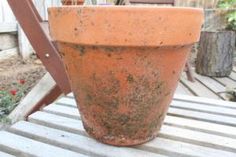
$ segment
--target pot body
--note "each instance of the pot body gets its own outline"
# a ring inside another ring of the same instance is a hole
[[[194,26],[197,30],[191,27],[191,24],[183,25],[185,32],[184,38],[179,31],[172,27],[181,25],[173,19],[168,19],[164,25],[152,21],[173,17],[174,13],[180,14],[181,9],[167,9],[152,7],[101,7],[96,7],[56,8],[50,10],[50,23],[51,33],[57,44],[71,82],[71,87],[76,99],[83,123],[85,129],[89,135],[102,142],[113,145],[126,146],[141,144],[154,138],[158,133],[162,124],[172,98],[192,44],[198,40],[202,21],[202,10],[187,10],[188,13],[192,13],[195,18]],[[149,16],[159,12],[159,17],[153,16]],[[120,18],[112,19],[119,14]],[[66,22],[71,24],[65,28]],[[146,29],[144,26],[152,28],[152,30]],[[169,36],[171,35],[178,35],[174,38]],[[61,32],[62,28],[68,30]],[[167,27],[164,31],[162,27]],[[174,31],[168,30],[168,27]],[[61,18],[65,18],[63,22]],[[174,21],[174,25],[170,23]]]

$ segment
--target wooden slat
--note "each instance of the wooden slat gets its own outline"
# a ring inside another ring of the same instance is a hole
[[[236,118],[236,109],[220,107],[218,106],[207,106],[202,104],[196,103],[184,102],[178,101],[174,101],[171,103],[171,107],[185,109],[189,110],[198,111],[209,113],[217,114],[222,115],[231,116]]]
[[[29,58],[31,54],[32,55],[34,52],[34,50],[31,45],[23,30],[20,26],[19,24],[18,26],[18,42],[19,52],[22,58],[25,59]]]
[[[4,22],[5,23],[0,23],[0,33],[12,32],[16,32],[17,30],[17,23],[15,22],[8,23]]]
[[[66,97],[64,97],[60,99],[55,102],[57,104],[62,104],[63,105],[76,107],[76,105],[77,107],[76,102],[74,98]]]
[[[74,98],[74,94],[72,92],[67,95],[69,97],[70,97]]]
[[[234,65],[233,70],[236,74],[236,66],[235,67]]]
[[[65,117],[63,117],[56,115],[43,112],[39,111],[29,116],[28,119],[30,122],[34,122],[38,124],[40,124],[46,126],[53,127],[57,129],[64,129],[62,130],[67,131],[75,133],[79,133],[78,130],[83,128],[83,126],[81,122],[77,120]],[[57,125],[60,124],[62,125]],[[72,127],[73,125],[73,129]]]
[[[123,148],[110,146],[102,144],[89,137],[84,130],[76,104],[72,94],[62,98],[56,102],[46,107],[41,111],[35,113],[29,116],[29,122],[25,122],[23,121],[15,124],[8,130],[12,133],[4,132],[3,133],[10,134],[5,137],[15,139],[2,145],[2,131],[0,134],[0,151],[16,154],[21,152],[21,153],[32,156],[31,151],[35,153],[33,148],[36,142],[41,143],[38,145],[47,145],[48,149],[43,151],[49,151],[48,146],[59,149],[68,151],[74,153],[82,154],[90,156],[97,156],[101,157],[106,156],[116,157],[123,156],[142,156],[146,157],[153,156],[162,157],[166,156],[197,157],[203,157],[207,156],[212,157],[236,157],[236,107],[235,103],[222,101],[218,101],[213,99],[201,98],[192,97],[192,96],[175,95],[172,103],[160,132],[159,137],[145,144],[131,148]],[[28,152],[23,148],[28,147],[28,143],[31,146]],[[10,144],[17,141],[19,148],[15,144]],[[26,143],[22,144],[24,140]]]
[[[211,122],[219,124],[227,125],[232,126],[236,126],[236,118],[231,117],[227,116],[217,115],[215,114],[205,113],[197,111],[186,110],[182,109],[174,108],[169,108],[168,113],[170,115],[172,115],[182,117],[193,119],[202,120],[202,121]]]
[[[229,77],[230,78],[235,81],[236,81],[236,72],[232,71],[232,72]]]
[[[236,139],[229,138],[211,134],[207,133],[199,132],[191,130],[180,128],[179,128],[172,126],[163,126],[161,129],[160,134],[161,134],[160,136],[166,137],[172,139],[181,140],[179,141],[184,141],[200,145],[202,146],[213,147],[217,149],[219,149],[227,151],[231,151],[235,153],[236,153]]]
[[[186,142],[193,143],[203,146],[211,147],[211,146],[215,147],[219,149],[235,152],[236,152],[236,139],[234,139],[217,135],[213,135],[213,134],[196,131],[181,128],[172,126],[163,125],[161,131],[160,130],[161,135],[168,138],[172,137],[173,139],[175,136],[176,140],[182,141],[180,140],[182,140]],[[61,118],[64,119],[64,117],[59,116],[55,116],[56,119],[53,121],[55,121],[53,126],[49,124],[43,124],[47,126],[55,128],[55,124],[57,125],[56,128],[60,128],[60,130],[66,130],[70,132],[83,134],[83,128],[76,127],[72,122],[70,126],[70,129],[68,130],[68,126],[65,126],[62,122]],[[38,119],[42,120],[43,118],[46,123],[47,123],[47,121],[45,117],[46,116],[42,114],[40,115],[34,116],[34,121],[34,122],[38,123],[35,120]],[[77,120],[77,124],[78,123],[83,123],[79,120]],[[72,120],[76,121],[76,120],[72,119]]]
[[[236,88],[236,81],[233,80],[227,77],[220,78],[216,78],[216,76],[214,79],[219,82],[226,87],[235,88]]]
[[[224,118],[229,118],[233,121],[236,117],[236,109],[222,108],[223,107],[213,106],[208,106],[195,103],[190,103],[186,102],[184,103],[176,101],[175,101],[171,104],[170,113],[171,114],[177,114],[182,111],[183,113],[186,109],[186,112],[197,111],[195,112],[200,112],[203,114],[207,113],[206,114],[206,116],[201,118],[207,118],[208,116],[207,112],[208,113],[210,113],[210,117],[212,115],[218,117],[219,115],[221,119],[223,115]],[[80,115],[79,114],[78,109],[72,107],[68,107],[60,105],[58,105],[52,104],[54,105],[50,105],[44,108],[43,111],[67,117],[76,119],[80,119]],[[175,113],[171,112],[172,110],[177,111],[179,111]],[[213,120],[213,117],[212,117],[208,120]],[[184,113],[183,117],[185,115]]]
[[[167,115],[164,121],[165,124],[168,125],[179,126],[177,127],[185,128],[198,131],[214,134],[228,137],[236,139],[236,129],[235,127],[219,124],[214,123],[210,122],[206,122],[197,120],[184,118],[173,116]]]
[[[196,120],[184,118],[173,116],[167,115],[164,121],[164,124],[171,125],[173,125],[188,128],[195,130],[198,130],[215,134],[229,137],[236,138],[236,128],[234,127],[218,124],[207,122]],[[72,107],[65,106],[53,104],[54,105],[48,105],[50,106],[44,108],[43,111],[61,116],[64,116],[69,118],[80,119],[80,115],[77,109]]]
[[[215,149],[208,147],[203,146],[180,141],[161,137],[158,137],[154,140],[149,142],[144,145],[138,146],[138,148],[143,149],[154,151],[158,151],[157,148],[158,147],[164,151],[166,151],[166,154],[170,156],[177,157],[177,156],[184,157],[208,157],[212,156],[213,157],[225,157],[227,156],[232,157],[236,156],[236,154],[231,152],[227,152],[219,149]]]
[[[163,155],[155,154],[132,148],[126,147],[127,148],[115,147],[111,146],[100,143],[99,143],[95,140],[86,136],[71,133],[42,126],[35,124],[24,122],[20,122],[10,128],[11,132],[17,133],[30,138],[34,138],[43,142],[47,143],[67,149],[81,153],[91,156],[105,156],[109,155],[111,157],[119,157],[123,156],[132,157],[132,156],[139,157],[166,157]],[[82,132],[83,131],[85,135],[84,130],[79,130]]]
[[[46,127],[31,123],[25,122],[19,122],[10,128],[10,131],[20,135],[25,136],[29,138],[34,138],[46,143],[54,145],[78,152],[82,152],[88,155],[94,155],[106,156],[108,151],[110,157],[131,156],[143,157],[146,156],[150,157],[153,156],[157,157],[164,155],[159,155],[159,152],[163,152],[165,154],[170,155],[174,153],[177,154],[193,156],[204,157],[207,155],[208,157],[213,156],[211,157],[220,156],[232,156],[236,155],[236,154],[228,152],[223,151],[191,144],[167,139],[158,137],[154,140],[136,148],[142,149],[143,151],[137,149],[131,148],[123,148],[110,146],[99,143],[92,139],[88,137],[62,131]],[[156,153],[155,155],[147,151],[151,151]]]
[[[186,95],[193,95],[191,96],[195,95],[189,91],[180,81],[178,85],[175,93]]]
[[[61,157],[67,157],[65,156],[72,157],[85,157],[85,155],[80,154],[67,150],[63,149],[53,146],[43,143],[27,138],[7,132],[1,131],[0,134],[1,139],[0,142],[0,150],[3,150],[7,152],[10,152],[15,155],[19,157],[23,157],[27,156],[31,157],[35,156],[40,157],[54,157],[52,156]]]
[[[4,152],[0,152],[0,157],[15,157],[15,156],[8,154]]]
[[[187,77],[182,76],[182,78],[180,82],[186,86],[184,87],[186,87],[195,95],[202,97],[208,97],[216,99],[220,99],[220,97],[215,94],[215,93],[211,91],[199,82],[198,81],[192,82],[189,81],[185,78]]]
[[[223,107],[236,109],[236,103],[234,102],[229,102],[221,100],[218,100],[206,98],[200,97],[196,97],[185,95],[183,95],[175,94],[173,100],[176,101],[190,102],[204,104],[204,105],[217,106]]]
[[[77,108],[67,106],[55,104],[52,104],[48,106],[42,109],[44,110],[42,111],[58,115],[64,116],[69,118],[80,119],[79,112]]]
[[[225,100],[227,99],[225,95],[223,94],[221,95],[217,93],[223,92],[225,91],[225,87],[221,84],[213,79],[209,77],[198,75],[200,74],[195,74],[196,79],[211,91],[213,92],[220,97]]]
[[[4,22],[8,23],[12,22],[16,22],[16,20],[13,14],[11,9],[8,4],[7,0],[1,0],[0,3],[0,12],[1,12],[0,16],[3,16],[1,17],[0,18],[0,22]]]
[[[10,114],[9,117],[13,123],[23,119],[34,109],[35,105],[39,103],[53,88],[56,84],[55,82],[49,73],[46,73],[43,78],[39,81],[37,85],[34,86],[31,90],[20,103]]]

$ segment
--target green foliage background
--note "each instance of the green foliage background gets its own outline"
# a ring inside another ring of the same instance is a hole
[[[229,11],[229,12],[226,16],[228,23],[228,27],[226,28],[236,31],[236,11]],[[220,0],[218,4],[218,7],[224,9],[235,9],[236,7],[236,0]]]

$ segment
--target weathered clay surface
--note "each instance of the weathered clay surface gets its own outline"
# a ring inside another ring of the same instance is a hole
[[[103,142],[115,145],[130,145],[139,144],[154,138],[157,134],[161,126],[166,113],[178,80],[182,68],[185,63],[190,46],[184,47],[176,47],[175,49],[161,48],[130,48],[108,47],[84,46],[63,43],[59,43],[59,48],[62,53],[64,62],[71,80],[72,86],[82,117],[85,128],[90,135]]]
[[[75,95],[84,126],[88,134],[100,141],[109,144],[121,146],[137,145],[153,139],[158,134],[174,92],[181,72],[184,66],[192,44],[198,40],[203,16],[202,10],[181,9],[149,7],[72,7],[64,8],[50,9],[50,20],[51,34],[56,41],[72,85],[72,90]],[[189,16],[189,21],[183,23],[182,21]]]

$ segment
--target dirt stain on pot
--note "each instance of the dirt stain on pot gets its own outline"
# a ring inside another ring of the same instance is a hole
[[[102,140],[106,139],[115,140],[112,138],[121,136],[122,138],[129,139],[135,139],[140,137],[144,139],[152,135],[154,130],[160,127],[162,121],[162,117],[166,114],[161,111],[156,111],[156,106],[160,104],[165,98],[169,93],[167,92],[165,83],[157,78],[155,82],[151,82],[149,78],[144,76],[135,76],[127,73],[126,80],[129,84],[128,88],[129,92],[126,96],[120,96],[120,87],[121,89],[120,81],[116,77],[114,73],[110,71],[107,75],[103,76],[107,78],[100,78],[94,74],[91,78],[94,83],[94,87],[87,86],[82,90],[86,90],[86,93],[89,93],[86,98],[85,105],[89,103],[89,106],[97,105],[104,111],[98,114],[97,114],[95,118],[97,123],[105,128],[106,132]],[[119,108],[125,107],[130,109],[130,111],[126,113],[119,112]],[[150,111],[156,112],[156,115],[150,119]],[[92,135],[94,130],[87,126],[88,130],[87,131]],[[156,73],[152,73],[156,75],[157,77]],[[135,89],[133,90],[129,90],[130,89]]]
[[[127,78],[127,80],[129,83],[133,83],[134,81],[133,75],[129,74]]]
[[[72,48],[76,49],[74,50],[80,53],[80,56],[84,56],[86,52],[86,50],[84,46],[78,45],[74,45],[74,47]]]

